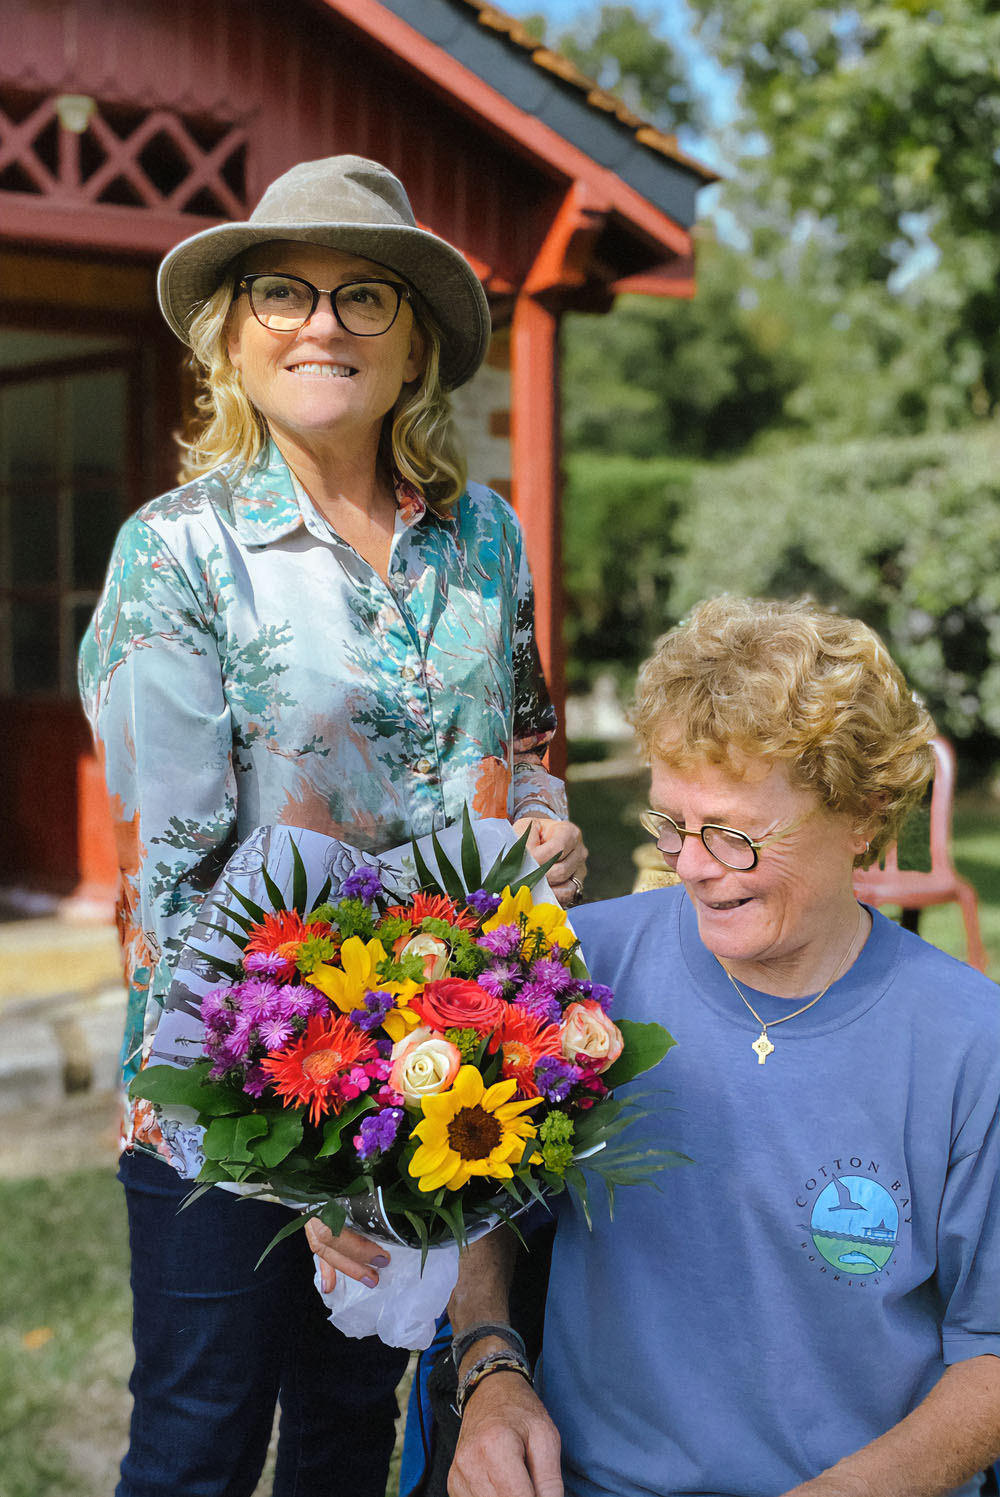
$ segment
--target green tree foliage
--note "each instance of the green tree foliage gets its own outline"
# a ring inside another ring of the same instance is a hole
[[[788,264],[788,247],[808,242],[820,250],[809,267],[813,284],[847,295],[844,317],[889,321],[893,305],[899,313],[890,334],[890,359],[908,331],[929,347],[933,337],[944,355],[945,381],[962,395],[959,403],[940,393],[923,410],[915,380],[908,383],[913,423],[988,414],[1000,401],[1000,240],[995,229],[1000,219],[1000,73],[1000,9],[995,0],[860,0],[816,5],[809,0],[691,0],[703,17],[702,38],[721,63],[740,72],[748,117],[742,122],[744,150],[728,203],[753,232],[755,254],[768,265]],[[939,255],[936,265],[909,283],[901,300],[888,301],[887,290],[898,289],[915,250],[934,245]],[[942,378],[941,359],[929,373]]]
[[[992,759],[1000,727],[1000,431],[986,424],[965,433],[801,448],[712,467],[697,465],[673,536],[672,587],[664,611],[675,619],[700,598],[726,592],[793,598],[804,594],[866,620],[879,631],[946,735],[965,741],[966,759]]]
[[[589,451],[571,454],[567,460],[567,523],[564,529],[565,578],[568,602],[566,624],[573,687],[584,686],[594,666],[628,669],[636,665],[648,643],[668,624],[665,604],[669,593],[675,525],[686,504],[691,485],[692,463],[668,458],[637,458],[631,455]]]
[[[571,27],[550,35],[544,15],[532,14],[522,22],[538,38],[573,61],[585,75],[595,80],[601,87],[618,94],[629,107],[666,131],[699,118],[699,98],[675,50],[662,33],[663,14],[661,7],[603,4],[580,10]]]
[[[790,310],[751,295],[744,306],[740,292],[750,287],[743,257],[702,234],[699,251],[699,290],[693,301],[623,296],[609,315],[569,315],[564,324],[565,436],[568,450],[618,452],[644,457],[667,453],[713,457],[741,451],[762,429],[785,422],[784,402],[801,381],[805,363],[791,343],[793,324]]]

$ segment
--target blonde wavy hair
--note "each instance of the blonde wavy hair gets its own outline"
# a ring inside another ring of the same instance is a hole
[[[268,432],[265,420],[246,395],[238,372],[230,362],[227,350],[227,325],[239,270],[234,265],[212,296],[201,306],[190,324],[191,361],[199,386],[194,402],[201,423],[190,439],[180,438],[183,455],[180,473],[182,483],[221,466],[231,464],[242,472],[252,467],[267,447]],[[413,301],[414,316],[427,342],[427,357],[420,379],[403,388],[393,410],[385,417],[380,446],[380,461],[414,485],[434,511],[444,514],[463,494],[468,476],[464,451],[453,420],[450,402],[440,383],[440,334],[431,317]]]
[[[878,635],[862,622],[822,610],[808,600],[782,602],[724,596],[699,604],[685,621],[662,637],[640,672],[631,717],[647,760],[659,757],[682,770],[703,762],[727,766],[742,757],[785,762],[792,782],[815,793],[830,811],[850,815],[871,846],[856,861],[866,867],[897,839],[901,825],[920,800],[933,774],[933,720],[911,691]]]

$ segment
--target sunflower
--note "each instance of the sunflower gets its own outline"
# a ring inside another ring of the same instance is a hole
[[[560,906],[550,903],[534,903],[529,889],[522,887],[513,896],[508,886],[503,892],[501,903],[495,914],[482,925],[483,933],[489,933],[502,926],[510,925],[519,926],[525,938],[533,931],[539,930],[550,944],[566,947],[575,945],[576,937],[565,922],[565,914]]]
[[[473,1177],[512,1178],[511,1162],[520,1163],[527,1140],[535,1138],[538,1129],[523,1113],[536,1104],[537,1099],[510,1100],[518,1087],[515,1079],[504,1080],[486,1088],[477,1068],[463,1064],[450,1091],[422,1098],[421,1104],[424,1116],[411,1135],[421,1141],[409,1164],[409,1173],[417,1179],[420,1191],[431,1193],[444,1186],[453,1191],[461,1188]]]
[[[421,986],[411,981],[401,982],[384,981],[378,977],[378,968],[387,955],[380,941],[374,938],[366,943],[359,937],[353,936],[345,940],[340,950],[340,967],[326,962],[304,978],[306,982],[320,989],[342,1013],[348,1014],[365,1007],[366,994],[371,991],[387,991],[393,996],[394,1006],[383,1020],[382,1027],[395,1042],[422,1022],[418,1014],[409,1007],[410,1000]]]
[[[341,1084],[349,1075],[352,1067],[377,1058],[377,1050],[370,1038],[346,1017],[313,1016],[308,1021],[305,1032],[293,1043],[281,1051],[262,1059],[261,1066],[270,1076],[275,1090],[287,1106],[309,1104],[309,1119],[315,1125],[326,1112],[339,1113],[346,1099],[341,1090]]]
[[[521,1096],[535,1098],[540,1095],[534,1074],[537,1063],[544,1056],[561,1056],[561,1038],[559,1026],[547,1022],[539,1016],[509,1005],[501,1025],[490,1044],[490,1050],[500,1048],[502,1055],[501,1075],[505,1079],[514,1078]]]

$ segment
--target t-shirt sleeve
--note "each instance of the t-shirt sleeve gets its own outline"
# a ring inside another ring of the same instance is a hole
[[[945,1300],[942,1335],[944,1359],[948,1364],[985,1354],[1000,1355],[1000,1111],[1000,1069],[994,1063],[987,1072],[992,1085],[983,1084],[973,1108],[956,1139],[955,1156],[949,1168],[939,1221],[938,1240],[938,1281]]]

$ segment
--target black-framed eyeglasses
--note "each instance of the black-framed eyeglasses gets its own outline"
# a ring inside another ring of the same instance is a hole
[[[234,300],[244,293],[248,296],[253,315],[264,327],[277,332],[291,332],[300,329],[314,314],[322,296],[329,296],[334,316],[344,330],[356,336],[377,336],[389,331],[396,319],[403,300],[408,298],[408,288],[398,281],[368,278],[352,280],[330,289],[318,288],[304,278],[281,273],[262,272],[244,275],[237,283]]]
[[[742,831],[719,824],[706,823],[699,829],[684,829],[665,813],[646,808],[639,815],[640,824],[656,839],[657,848],[666,859],[680,856],[684,839],[691,836],[699,837],[709,854],[726,867],[742,871],[750,871],[758,865],[760,851],[769,845],[789,835],[814,813],[811,809],[791,823],[760,840],[755,840]]]

